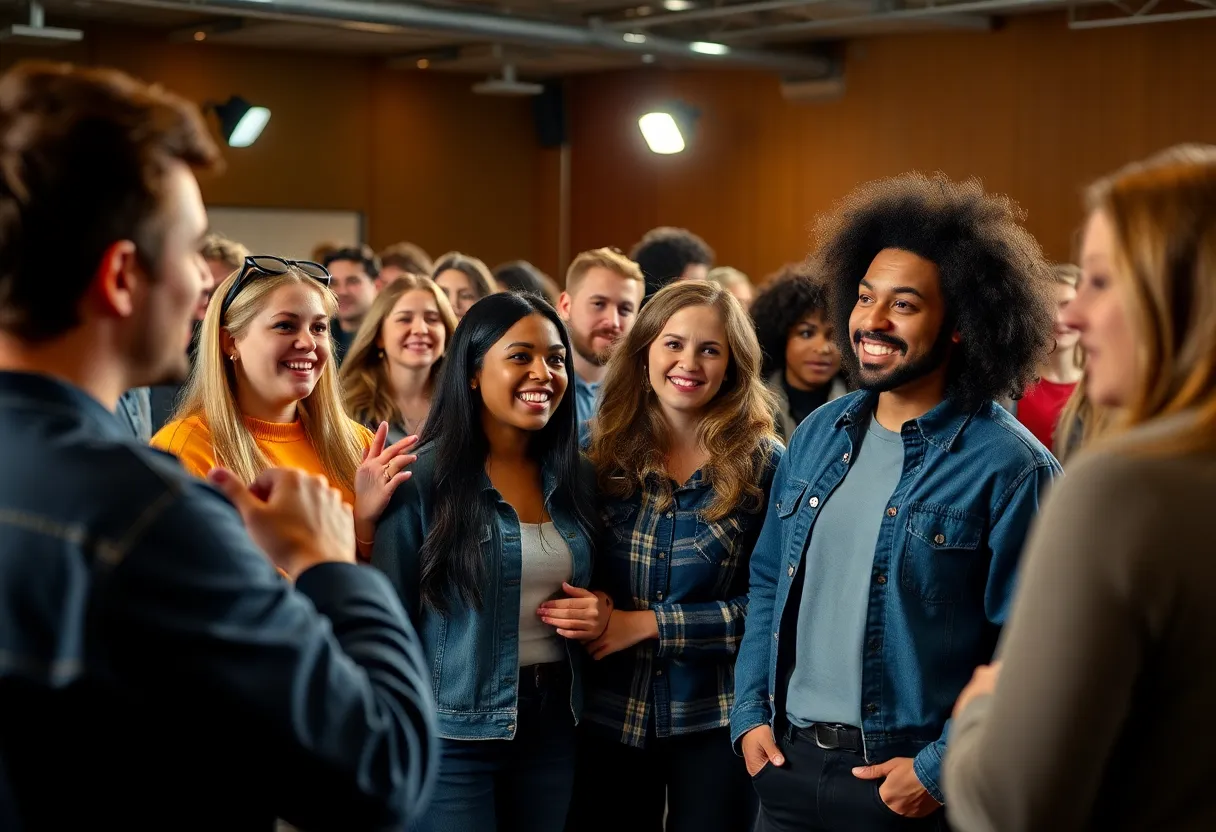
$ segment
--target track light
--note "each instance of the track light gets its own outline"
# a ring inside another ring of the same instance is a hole
[[[665,155],[677,154],[685,150],[699,112],[694,108],[682,102],[669,102],[669,103],[639,118],[639,127],[649,148],[653,153]]]
[[[221,135],[230,147],[248,147],[258,139],[272,115],[267,107],[254,106],[239,96],[233,96],[222,104],[211,104],[219,120]]]

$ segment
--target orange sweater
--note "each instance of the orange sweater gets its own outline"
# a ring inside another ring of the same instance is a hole
[[[286,423],[270,423],[246,417],[244,421],[258,446],[274,467],[296,468],[314,474],[326,474],[319,459],[300,422]],[[208,426],[200,415],[165,424],[150,441],[153,446],[176,455],[188,471],[202,479],[217,463]],[[353,421],[365,447],[370,447],[374,436],[371,431]],[[348,505],[354,506],[354,492],[331,480],[331,484],[340,489]]]

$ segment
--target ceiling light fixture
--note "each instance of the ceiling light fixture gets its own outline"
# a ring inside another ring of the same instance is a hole
[[[689,44],[689,49],[694,52],[707,55],[722,56],[729,54],[730,47],[720,43],[695,41]]]
[[[221,135],[229,146],[237,148],[249,147],[258,139],[272,115],[267,107],[254,106],[240,96],[233,96],[223,103],[207,105],[215,112],[219,122]]]
[[[695,7],[695,3],[688,0],[664,0],[662,5],[665,10],[672,12],[680,12],[689,10]]]
[[[635,44],[642,44],[646,43],[647,39],[646,35],[638,33],[624,33],[622,38],[625,42]]]
[[[700,113],[696,109],[682,102],[674,101],[645,114],[640,117],[638,123],[644,139],[652,152],[661,155],[677,154],[685,150],[691,137],[694,124]]]

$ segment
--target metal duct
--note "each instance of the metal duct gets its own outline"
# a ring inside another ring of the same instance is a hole
[[[581,26],[480,12],[428,7],[407,3],[379,3],[366,0],[100,0],[104,3],[248,18],[321,23],[364,23],[476,37],[511,43],[608,50],[641,56],[647,54],[713,63],[741,65],[768,69],[800,77],[825,77],[833,72],[832,62],[822,56],[749,49],[731,49],[724,55],[705,55],[692,50],[689,42],[648,35],[632,35],[627,41],[621,33],[601,26]]]

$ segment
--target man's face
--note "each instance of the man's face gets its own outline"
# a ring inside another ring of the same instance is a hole
[[[337,297],[339,305],[338,318],[348,329],[357,327],[369,310],[377,294],[375,281],[367,274],[362,263],[357,261],[338,260],[332,262],[328,268],[332,278],[331,286]]]
[[[198,250],[207,229],[206,213],[196,179],[190,167],[176,160],[168,166],[158,222],[161,230],[161,251],[141,253],[155,273],[140,282],[142,302],[137,304],[130,319],[129,357],[133,374],[132,386],[182,383],[189,373],[188,349],[203,290],[213,279]]]
[[[644,292],[644,283],[620,275],[610,269],[594,266],[587,271],[573,295],[564,292],[559,300],[559,311],[568,325],[574,350],[583,359],[596,367],[606,363],[619,341],[633,326]]]
[[[879,392],[895,390],[945,367],[950,352],[952,331],[942,328],[947,316],[937,265],[911,252],[895,249],[885,249],[876,256],[858,287],[857,301],[850,318],[850,336],[860,369],[859,383],[864,388]]]

